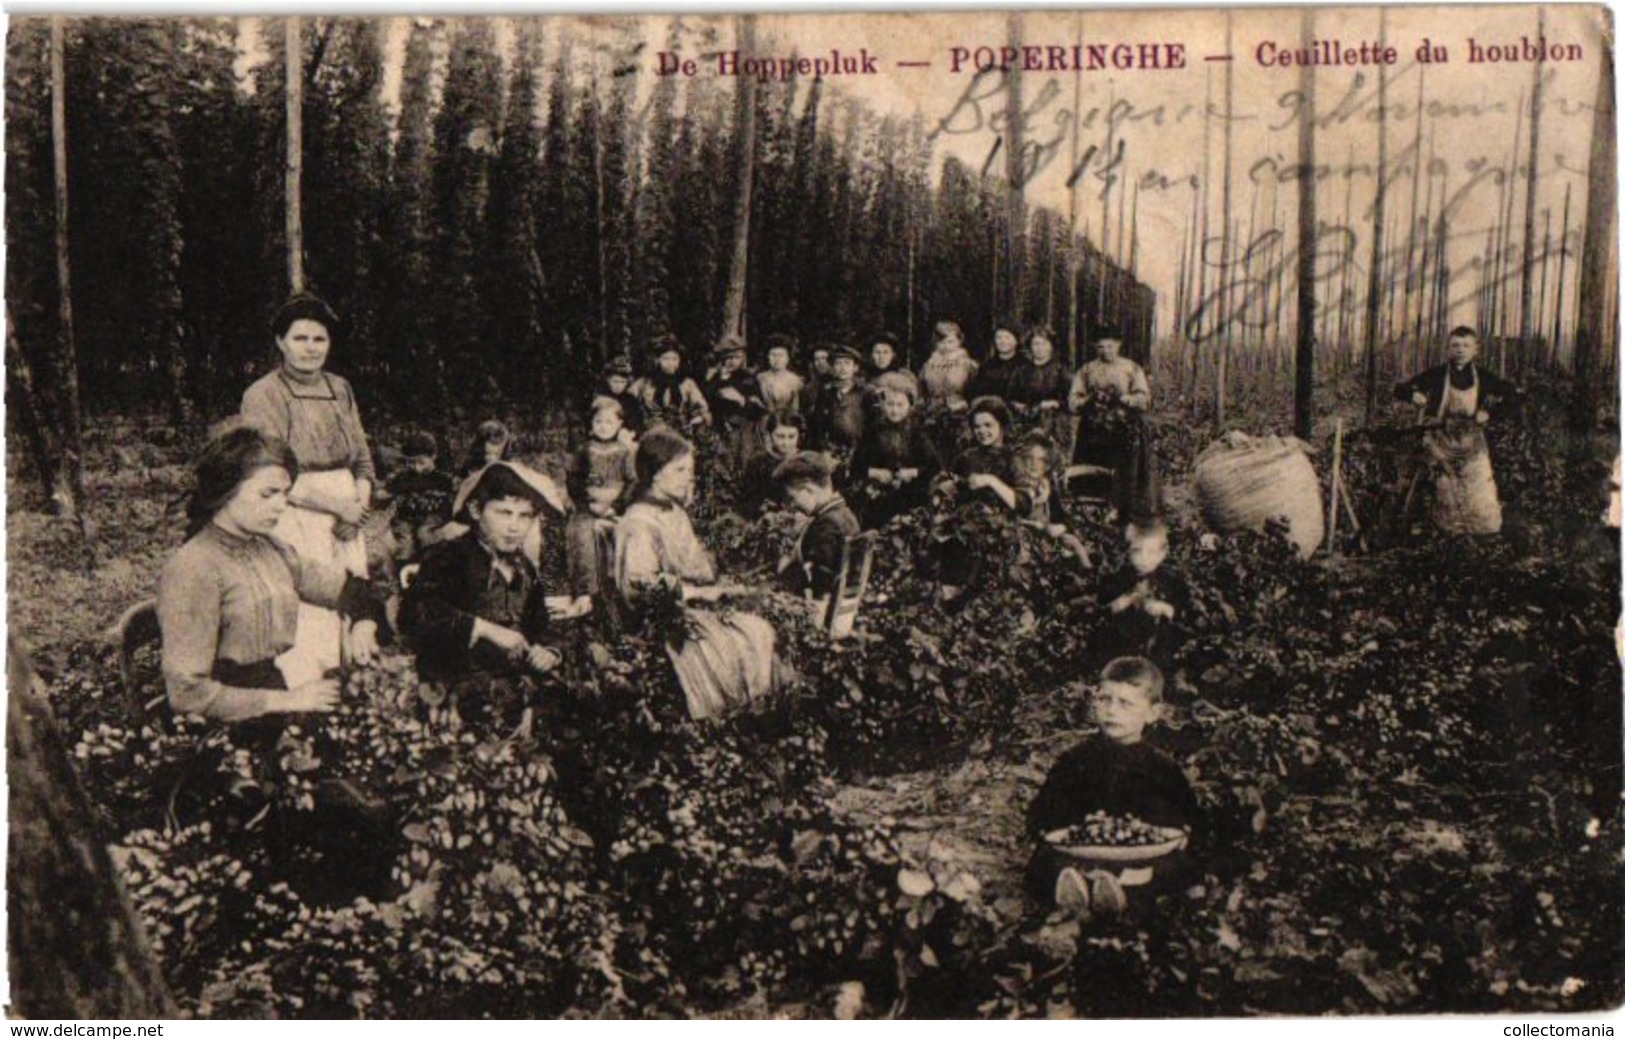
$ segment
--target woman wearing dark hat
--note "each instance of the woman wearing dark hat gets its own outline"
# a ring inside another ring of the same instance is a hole
[[[712,356],[716,367],[705,383],[705,391],[725,455],[736,473],[750,453],[752,439],[756,436],[754,425],[766,412],[757,375],[746,367],[746,347],[744,341],[729,335],[714,345]]]
[[[275,534],[303,557],[320,564],[340,567],[361,578],[367,575],[366,549],[360,531],[368,516],[375,479],[374,465],[351,386],[345,379],[324,371],[338,319],[326,303],[314,295],[300,294],[289,299],[278,311],[271,329],[283,361],[278,369],[248,387],[241,402],[242,419],[267,435],[289,443],[298,462],[300,473],[287,494],[290,507],[282,515]],[[301,604],[295,650],[314,676],[340,664],[342,627],[337,613],[311,604]]]
[[[1122,335],[1115,328],[1105,327],[1096,332],[1096,359],[1085,364],[1074,378],[1069,396],[1069,406],[1079,419],[1077,438],[1073,454],[1073,465],[1110,470],[1111,476],[1110,502],[1120,518],[1161,514],[1160,491],[1145,414],[1151,405],[1151,392],[1144,370],[1135,362],[1121,355]]]
[[[686,510],[695,489],[695,458],[692,444],[670,429],[654,428],[639,443],[635,459],[638,484],[636,498],[618,522],[615,534],[617,588],[631,609],[639,612],[652,592],[663,586],[675,589],[683,601],[686,634],[667,632],[666,648],[686,698],[689,714],[696,719],[710,718],[768,695],[778,686],[774,630],[764,618],[740,611],[715,612],[707,606],[744,589],[721,581],[713,558],[699,540]]]
[[[634,383],[629,389],[641,402],[647,422],[651,425],[663,423],[681,431],[711,424],[712,417],[709,406],[697,383],[686,374],[684,353],[681,341],[669,334],[657,338],[649,351],[655,367],[650,373]]]

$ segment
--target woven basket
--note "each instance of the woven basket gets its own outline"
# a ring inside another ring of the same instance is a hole
[[[1272,517],[1284,521],[1302,559],[1312,556],[1324,538],[1324,517],[1318,477],[1308,456],[1309,448],[1297,438],[1276,436],[1256,438],[1234,431],[1209,446],[1198,456],[1193,475],[1194,489],[1205,522],[1217,531],[1262,530]]]

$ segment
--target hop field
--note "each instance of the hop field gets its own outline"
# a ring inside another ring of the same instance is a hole
[[[612,639],[585,623],[569,634],[563,674],[508,693],[539,705],[528,731],[461,721],[401,652],[347,678],[345,708],[323,719],[300,720],[268,747],[202,725],[133,716],[108,649],[92,635],[142,577],[110,582],[103,617],[62,614],[46,575],[70,545],[32,517],[11,515],[14,620],[43,635],[52,702],[138,913],[181,1004],[203,1017],[886,1015],[917,1017],[1582,1010],[1620,1001],[1620,672],[1609,631],[1619,612],[1618,542],[1602,533],[1586,479],[1558,480],[1535,449],[1500,444],[1518,535],[1472,545],[1418,538],[1378,553],[1347,540],[1340,559],[1301,562],[1281,540],[1247,533],[1214,539],[1177,513],[1168,567],[1192,592],[1170,671],[1170,714],[1155,737],[1190,775],[1205,817],[1191,844],[1199,881],[1127,921],[1083,927],[1047,916],[1021,893],[1023,811],[1053,758],[1090,731],[1085,691],[1098,667],[1102,577],[1121,560],[1120,534],[1086,506],[1069,519],[1098,559],[1087,571],[1051,539],[973,504],[903,515],[884,531],[858,637],[834,645],[808,624],[800,603],[768,592],[744,606],[773,620],[797,683],[766,710],[706,726],[687,720],[656,629]],[[160,460],[118,500],[119,554],[98,565],[147,571],[164,552],[161,494],[177,487],[178,458]],[[787,541],[782,520],[747,527],[725,513],[728,473],[714,473],[700,525],[729,573],[769,569]],[[944,531],[982,563],[966,596],[944,606],[935,587]],[[1163,465],[1176,482],[1195,453],[1194,439],[1164,426]],[[1351,480],[1369,463],[1351,447]]]

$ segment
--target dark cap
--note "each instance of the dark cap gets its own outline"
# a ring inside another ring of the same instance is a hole
[[[834,463],[825,453],[814,451],[802,451],[796,453],[777,465],[772,474],[774,481],[782,486],[797,482],[808,481],[827,484],[831,481],[834,470]]]
[[[418,458],[426,457],[431,458],[438,454],[436,442],[432,435],[423,431],[412,431],[404,437],[402,447],[402,454],[407,457]]]
[[[609,360],[604,368],[604,376],[621,375],[629,377],[633,374],[633,366],[630,358],[624,355],[618,355]]]
[[[862,364],[862,356],[856,348],[848,345],[837,345],[830,348],[830,358],[832,362],[837,359],[845,357],[860,365]]]
[[[1092,341],[1097,342],[1109,339],[1122,343],[1124,339],[1122,329],[1113,323],[1102,322],[1092,329]]]
[[[714,357],[720,358],[735,354],[743,354],[746,350],[746,343],[737,336],[730,335],[724,337],[713,346],[712,353]]]

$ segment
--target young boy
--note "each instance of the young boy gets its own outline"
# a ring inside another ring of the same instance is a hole
[[[633,464],[633,451],[623,435],[623,414],[620,404],[612,398],[600,397],[595,401],[589,437],[573,458],[569,470],[567,488],[578,507],[567,525],[567,561],[571,593],[577,597],[597,595],[601,577],[597,564],[599,541],[611,536],[613,522],[630,497],[636,476]]]
[[[403,594],[400,617],[402,632],[416,651],[419,673],[430,679],[450,679],[476,673],[546,673],[559,664],[559,654],[541,643],[548,630],[548,613],[536,565],[522,551],[544,507],[562,516],[557,490],[546,477],[520,463],[496,462],[463,485],[454,504],[454,512],[472,524],[463,534],[430,548],[423,556],[419,572]]]
[[[1092,813],[1103,812],[1115,818],[1132,816],[1153,826],[1191,831],[1200,813],[1186,776],[1172,758],[1142,741],[1146,728],[1161,718],[1163,675],[1156,665],[1142,657],[1121,657],[1106,664],[1092,707],[1101,732],[1061,755],[1027,811],[1027,830],[1037,846],[1026,873],[1029,892],[1044,905],[1059,905],[1082,916],[1121,914],[1132,899],[1136,911],[1145,908],[1155,894],[1179,889],[1189,871],[1189,854],[1181,850],[1150,862],[1113,869],[1081,865],[1049,846],[1045,834],[1084,822]]]
[[[833,592],[840,568],[844,545],[847,539],[859,533],[861,528],[856,516],[832,485],[832,464],[825,455],[814,452],[798,452],[778,465],[772,475],[786,498],[797,511],[809,518],[809,523],[798,540],[792,555],[780,571],[781,580],[792,594],[804,594],[815,600],[827,599]]]
[[[1172,660],[1181,640],[1183,615],[1188,613],[1189,595],[1187,586],[1176,576],[1161,569],[1169,551],[1167,527],[1159,517],[1141,515],[1126,526],[1127,562],[1101,585],[1101,594],[1109,617],[1094,641],[1102,654],[1134,654]]]
[[[454,490],[450,475],[436,470],[437,447],[433,436],[423,431],[412,431],[403,439],[403,468],[392,476],[385,487],[396,503],[391,525],[396,544],[396,559],[401,562],[415,557],[421,549],[432,543],[440,526],[449,519]]]
[[[822,385],[814,407],[811,428],[814,446],[844,454],[852,451],[863,437],[865,422],[863,388],[857,377],[861,360],[857,351],[849,346],[841,346],[832,351],[830,379]]]

